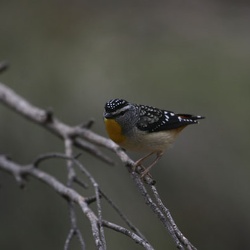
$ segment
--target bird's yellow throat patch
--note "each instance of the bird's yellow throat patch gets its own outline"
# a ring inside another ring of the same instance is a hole
[[[120,143],[121,143],[125,140],[125,136],[123,134],[122,136],[122,131],[121,127],[116,121],[112,119],[108,119],[104,118],[104,120],[107,132],[110,138],[111,139],[115,142],[119,144]]]

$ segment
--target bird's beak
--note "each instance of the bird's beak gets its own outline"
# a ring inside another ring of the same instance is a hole
[[[112,117],[112,114],[110,113],[105,112],[104,115],[105,118],[108,119]]]

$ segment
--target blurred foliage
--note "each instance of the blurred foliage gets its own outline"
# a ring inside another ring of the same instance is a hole
[[[183,232],[198,249],[247,249],[250,244],[249,234],[250,228],[250,201],[248,197],[250,188],[249,148],[250,104],[250,45],[250,5],[243,1],[123,1],[86,1],[72,0],[33,1],[1,0],[0,5],[0,60],[8,60],[11,64],[9,71],[0,76],[2,81],[34,104],[43,108],[52,107],[56,115],[65,122],[74,125],[95,117],[95,131],[105,136],[102,120],[103,104],[111,98],[121,97],[133,102],[152,105],[175,111],[205,115],[206,119],[198,126],[193,126],[185,130],[173,147],[152,171],[161,194]],[[13,178],[0,171],[0,249],[62,249],[69,227],[69,221],[66,203],[43,184],[31,180],[24,190],[19,190]],[[116,167],[110,167],[83,152],[82,161],[95,176],[105,191],[143,232],[157,249],[175,249],[174,245],[157,220],[146,206],[119,160]],[[11,155],[16,162],[28,163],[41,153],[63,150],[63,144],[43,129],[27,121],[0,105],[0,152]],[[107,230],[109,249],[142,249],[125,238]],[[67,169],[62,161],[47,162],[44,168],[65,181]],[[93,249],[92,237],[87,232],[88,222],[79,214],[78,220],[89,249]],[[104,216],[120,221],[107,207]],[[77,249],[77,242],[71,249]]]

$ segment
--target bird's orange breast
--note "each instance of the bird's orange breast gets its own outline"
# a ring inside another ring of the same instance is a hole
[[[122,129],[121,127],[115,120],[111,119],[107,119],[105,118],[104,120],[107,132],[110,138],[111,139],[118,144],[122,143],[126,139],[125,137],[122,133]]]

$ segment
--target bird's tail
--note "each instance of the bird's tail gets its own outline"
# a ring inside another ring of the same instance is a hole
[[[193,121],[190,123],[194,122],[192,123],[198,123],[199,118],[200,119],[204,119],[206,117],[197,115],[185,114],[177,114],[178,116],[184,119],[187,119]]]

